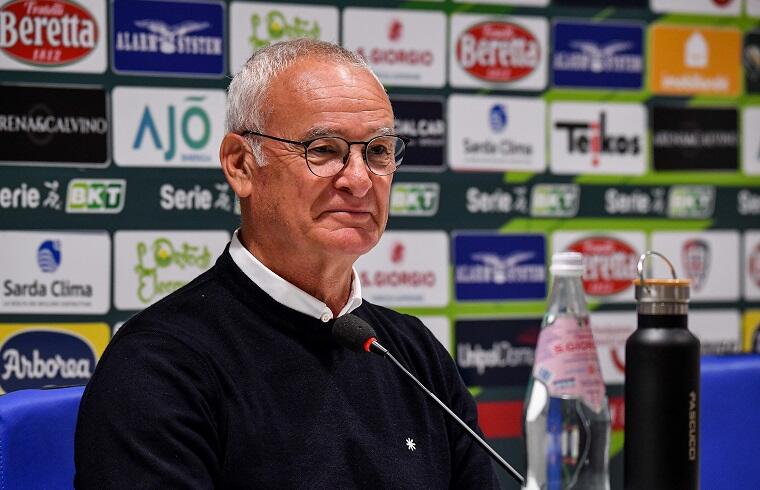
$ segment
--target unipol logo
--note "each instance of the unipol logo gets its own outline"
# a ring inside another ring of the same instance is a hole
[[[88,382],[96,363],[96,355],[92,348],[82,338],[63,332],[39,330],[41,331],[25,331],[11,337],[0,349],[0,356],[2,364],[2,374],[0,374],[0,387],[5,392],[43,387],[82,384]]]
[[[7,54],[21,62],[44,66],[55,66],[69,64],[86,57],[96,48],[99,38],[99,34],[96,21],[92,14],[81,5],[67,0],[16,0],[8,3],[0,9],[0,48]]]
[[[462,68],[475,77],[491,82],[512,82],[527,77],[538,67],[541,59],[541,50],[539,42],[530,31],[516,24],[508,22],[490,21],[480,23],[472,26],[463,33],[457,41],[456,56]]]

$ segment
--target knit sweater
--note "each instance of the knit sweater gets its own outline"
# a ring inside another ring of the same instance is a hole
[[[477,488],[499,488],[488,455],[384,357],[351,351],[337,345],[330,337],[330,326],[276,302],[257,286],[236,266],[226,250],[212,268],[179,290],[132,318],[120,329],[101,358],[81,401],[75,444],[76,484],[77,488]],[[375,328],[379,341],[471,427],[477,427],[476,405],[464,385],[449,354],[418,319],[365,302],[354,312]]]

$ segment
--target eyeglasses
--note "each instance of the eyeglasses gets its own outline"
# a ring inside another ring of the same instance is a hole
[[[372,173],[381,176],[391,175],[402,163],[408,138],[397,135],[384,135],[374,137],[367,141],[348,141],[338,136],[322,137],[305,141],[293,141],[249,130],[238,133],[242,136],[254,135],[290,144],[303,146],[305,159],[310,172],[319,177],[331,177],[338,174],[347,164],[351,146],[356,144],[364,146],[363,156],[365,164]]]

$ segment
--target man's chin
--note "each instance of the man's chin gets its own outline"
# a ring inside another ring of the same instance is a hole
[[[379,233],[356,228],[347,228],[330,232],[329,243],[330,248],[335,254],[354,255],[359,256],[368,252],[376,245],[379,240]]]

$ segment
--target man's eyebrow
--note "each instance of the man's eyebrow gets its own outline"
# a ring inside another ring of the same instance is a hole
[[[337,136],[343,137],[340,132],[333,128],[318,126],[309,130],[304,136],[304,140],[314,139],[315,138]],[[373,133],[375,135],[387,135],[394,134],[394,129],[389,127],[381,127],[374,130]]]

